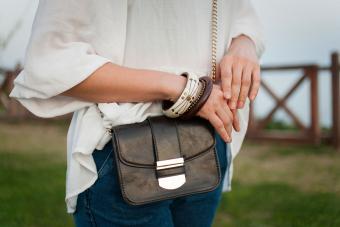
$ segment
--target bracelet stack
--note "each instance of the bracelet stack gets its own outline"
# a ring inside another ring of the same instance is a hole
[[[207,100],[211,93],[213,87],[213,83],[210,77],[208,76],[203,77],[199,78],[194,74],[185,72],[180,75],[187,77],[187,82],[185,87],[178,99],[174,102],[165,99],[162,103],[162,108],[163,112],[167,117],[174,118],[188,119],[194,116],[204,104]]]

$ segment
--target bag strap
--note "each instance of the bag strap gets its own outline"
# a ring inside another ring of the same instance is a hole
[[[161,161],[180,158],[182,157],[180,143],[176,125],[170,119],[158,117],[159,118],[147,118],[151,129],[154,148],[155,156],[156,161]]]
[[[153,118],[147,118],[149,125],[150,125],[153,143],[153,149],[155,157],[156,163],[156,174],[158,181],[159,187],[170,190],[176,189],[182,186],[186,181],[184,161],[184,158],[181,153],[181,149],[177,127],[176,121],[175,124],[171,119],[164,117],[157,117]]]
[[[218,0],[212,0],[212,11],[211,16],[212,14],[211,23],[212,21],[211,26],[211,73],[213,82],[217,81],[216,80],[216,73],[217,65],[216,58],[217,42],[217,38],[218,26],[217,28],[218,22],[218,10],[217,6]]]

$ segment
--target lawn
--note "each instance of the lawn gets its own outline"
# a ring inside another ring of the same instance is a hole
[[[235,166],[232,191],[224,194],[214,225],[218,227],[238,227],[301,226],[316,227],[340,226],[340,154],[326,146],[315,147],[303,145],[296,145],[256,144],[248,142],[243,146],[241,153],[235,160]],[[28,226],[74,226],[71,216],[67,214],[64,201],[66,160],[66,140],[67,124],[58,122],[52,123],[33,122],[23,123],[10,123],[0,122],[0,227]]]

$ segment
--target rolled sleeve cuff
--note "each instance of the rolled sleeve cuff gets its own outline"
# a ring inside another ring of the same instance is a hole
[[[228,46],[230,45],[232,39],[237,37],[241,35],[245,35],[247,36],[254,42],[257,56],[259,59],[262,56],[265,50],[265,43],[262,37],[264,36],[258,31],[253,30],[255,29],[249,29],[249,27],[244,25],[237,25],[236,24],[235,29],[233,29],[230,36],[230,40]]]
[[[14,81],[14,87],[10,93],[9,97],[17,99],[23,106],[36,116],[46,118],[54,117],[70,113],[86,106],[92,105],[93,103],[84,101],[71,97],[61,95],[59,94],[73,87],[84,80],[100,67],[111,61],[106,58],[94,55],[93,54],[90,64],[82,64],[77,68],[73,68],[72,72],[74,73],[72,77],[63,78],[56,83],[50,82],[42,85],[26,82],[31,79],[29,74],[24,68]],[[65,81],[64,83],[60,83],[60,81]]]

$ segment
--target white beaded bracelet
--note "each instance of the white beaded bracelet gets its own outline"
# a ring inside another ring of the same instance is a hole
[[[163,109],[163,113],[167,116],[173,118],[179,117],[180,116],[187,111],[187,110],[191,104],[197,97],[199,93],[199,79],[196,74],[185,72],[180,75],[185,76],[186,76],[187,80],[186,85],[180,96],[173,105],[166,109]]]

